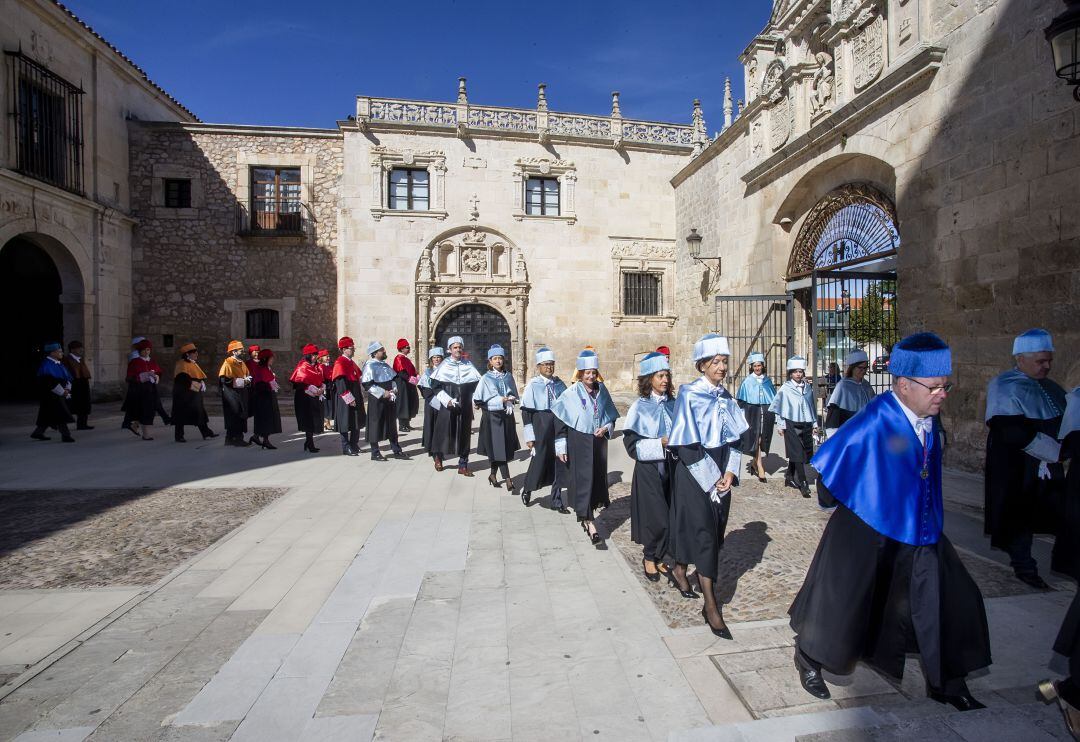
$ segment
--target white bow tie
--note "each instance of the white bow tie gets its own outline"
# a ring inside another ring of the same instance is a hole
[[[933,431],[933,419],[929,417],[925,418],[918,418],[915,423],[915,428],[917,432],[928,435]]]

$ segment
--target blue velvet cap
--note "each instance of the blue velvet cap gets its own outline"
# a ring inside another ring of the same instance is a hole
[[[45,353],[49,353],[61,349],[61,344],[56,342],[52,342],[44,345],[43,349]]]
[[[670,370],[670,365],[668,359],[664,354],[657,352],[651,352],[644,357],[640,363],[639,370],[639,377],[645,377],[660,371]]]
[[[599,367],[598,355],[593,351],[589,350],[583,350],[576,359],[576,370],[598,369]]]
[[[1012,355],[1016,355],[1024,353],[1053,352],[1054,350],[1051,334],[1045,330],[1038,328],[1033,328],[1021,334],[1014,339]]]
[[[430,349],[428,353],[428,358],[429,360],[435,356],[445,357],[445,353],[443,347],[435,346]]]
[[[384,347],[383,344],[378,341],[371,341],[367,347],[367,353],[369,356],[375,353],[380,349]]]
[[[934,333],[924,332],[907,336],[894,345],[889,360],[889,371],[892,375],[925,378],[949,376],[952,372],[951,363],[951,351],[948,345]]]
[[[501,345],[495,344],[490,347],[487,352],[487,356],[488,360],[489,360],[496,356],[501,356],[505,358],[506,353]]]
[[[756,363],[765,363],[765,357],[763,353],[758,352],[750,353],[747,359],[747,363],[751,366]]]

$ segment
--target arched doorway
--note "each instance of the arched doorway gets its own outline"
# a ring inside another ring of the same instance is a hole
[[[477,303],[456,305],[448,310],[438,322],[435,336],[437,343],[446,344],[448,337],[461,336],[464,341],[465,352],[478,368],[482,371],[486,363],[486,351],[491,345],[499,344],[507,351],[506,358],[511,360],[513,352],[510,327],[506,320],[498,311],[486,305]]]
[[[37,367],[41,359],[43,345],[49,342],[62,342],[64,338],[64,314],[61,296],[63,289],[60,273],[56,265],[45,250],[26,237],[20,236],[10,240],[0,248],[0,316],[5,318],[0,345],[0,399],[7,401],[32,399],[36,392],[34,382]]]
[[[891,383],[887,373],[887,355],[898,338],[898,290],[895,261],[900,241],[895,205],[884,193],[867,183],[851,183],[833,190],[810,209],[797,235],[787,269],[788,287],[802,307],[806,321],[807,341],[812,353],[812,372],[816,379],[825,383],[824,394],[829,394],[846,355],[855,348],[864,349],[870,358],[871,368],[867,378],[877,391],[884,391]]]

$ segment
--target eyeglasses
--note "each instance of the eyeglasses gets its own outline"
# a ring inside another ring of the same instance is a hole
[[[956,386],[952,383],[948,383],[938,386],[930,386],[923,383],[912,377],[902,377],[927,389],[931,395],[942,393],[948,394]]]

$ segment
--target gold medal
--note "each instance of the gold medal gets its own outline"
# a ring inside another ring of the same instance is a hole
[[[921,471],[920,475],[923,480],[927,479],[929,475],[928,469],[924,468]]]

